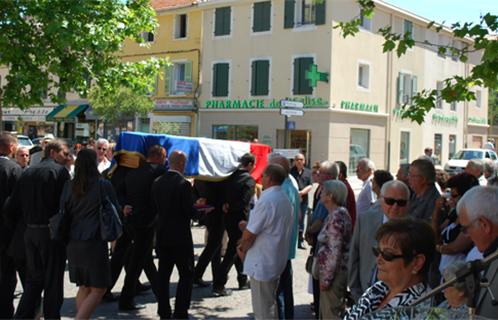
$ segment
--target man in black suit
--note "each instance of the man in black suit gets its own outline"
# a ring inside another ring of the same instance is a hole
[[[15,288],[17,283],[15,262],[7,253],[8,247],[12,240],[13,234],[13,230],[7,226],[5,219],[5,213],[3,210],[5,203],[11,194],[22,173],[22,169],[12,158],[16,151],[17,143],[17,139],[13,136],[9,134],[2,134],[0,137],[0,319],[12,318],[14,311],[13,301]]]
[[[239,289],[247,288],[247,276],[242,273],[243,269],[243,265],[236,252],[237,244],[243,234],[239,227],[239,223],[243,220],[247,220],[250,208],[250,203],[255,191],[255,181],[250,174],[254,167],[255,163],[255,159],[254,155],[247,153],[240,158],[240,165],[227,180],[225,188],[226,202],[224,206],[225,216],[224,218],[225,226],[229,239],[224,257],[213,283],[213,294],[216,296],[226,296],[231,294],[231,291],[226,289],[225,285],[228,279],[228,274],[234,262],[238,273],[237,279],[239,284]]]
[[[153,212],[150,196],[152,185],[155,179],[165,173],[166,150],[161,146],[155,145],[149,148],[146,161],[141,161],[140,167],[132,170],[125,176],[125,207],[129,206],[132,213],[125,218],[126,228],[131,236],[133,243],[129,252],[125,278],[119,302],[119,310],[135,310],[143,307],[140,305],[136,305],[133,300],[136,293],[137,285],[139,277],[146,264],[151,266],[146,274],[152,286],[153,291],[157,296],[156,287],[157,270],[153,262],[152,254],[155,216]]]
[[[157,179],[152,186],[152,200],[154,210],[159,216],[156,241],[159,257],[159,281],[166,281],[157,285],[158,293],[158,313],[161,318],[170,318],[187,319],[190,304],[193,282],[194,257],[193,252],[193,241],[190,226],[191,220],[194,215],[193,200],[193,190],[190,182],[186,180],[183,174],[186,165],[187,157],[182,151],[173,151],[169,156],[170,170]],[[169,301],[169,287],[172,270],[176,264],[179,274],[179,279],[176,292],[175,309],[173,315]]]
[[[22,214],[27,227],[25,232],[24,241],[26,250],[27,270],[25,288],[15,316],[17,318],[34,318],[36,306],[42,291],[44,291],[43,311],[45,318],[56,319],[60,318],[60,311],[63,301],[63,283],[66,257],[64,243],[59,241],[51,240],[48,226],[50,217],[58,212],[60,199],[64,185],[70,178],[69,172],[63,165],[69,152],[65,143],[59,140],[52,140],[46,147],[44,151],[44,158],[40,163],[25,170],[18,183],[13,196],[14,203],[21,208]]]

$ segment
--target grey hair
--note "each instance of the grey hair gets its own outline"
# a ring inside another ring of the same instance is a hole
[[[364,169],[368,169],[374,171],[375,171],[375,165],[373,161],[367,158],[363,158],[359,160],[358,164]]]
[[[471,165],[469,166],[474,169],[478,169],[481,175],[482,175],[484,168],[483,161],[479,159],[473,159],[469,160],[467,165]]]
[[[99,138],[96,142],[96,145],[104,145],[109,146],[109,141],[107,139],[103,138]]]
[[[327,161],[323,161],[320,165],[320,171],[324,170],[327,175],[331,176],[331,179],[336,180],[334,179],[338,179],[340,170],[339,166],[335,162],[326,160]]]
[[[406,199],[408,201],[410,197],[410,193],[409,189],[406,185],[406,184],[401,181],[397,180],[392,180],[387,182],[382,185],[380,193],[382,197],[384,196],[388,189],[397,189],[401,190],[405,193]]]
[[[452,279],[456,277],[457,272],[466,265],[466,262],[461,260],[459,262],[458,260],[451,263],[444,269],[443,274],[444,280],[447,281]],[[469,297],[469,292],[467,291],[465,283],[461,282],[455,282],[452,286],[456,289],[464,293],[465,297]]]
[[[282,166],[288,175],[290,171],[290,164],[288,159],[284,156],[278,153],[272,153],[268,155],[268,162],[271,164],[278,164]]]
[[[475,186],[466,192],[458,202],[457,205],[457,214],[460,215],[462,210],[466,210],[469,220],[472,221],[482,217],[486,218],[494,224],[498,226],[498,214],[496,210],[498,207],[498,188],[494,187],[480,186]]]
[[[337,204],[344,207],[348,193],[348,191],[345,185],[342,181],[338,180],[327,180],[323,185],[323,191],[327,194],[331,195],[333,201]]]
[[[483,171],[487,173],[491,176],[493,176],[494,175],[496,171],[496,167],[494,163],[491,159],[485,159],[483,162]]]

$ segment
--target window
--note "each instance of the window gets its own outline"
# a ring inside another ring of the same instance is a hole
[[[372,19],[368,18],[364,16],[363,12],[361,12],[360,15],[361,24],[360,25],[363,29],[371,31],[372,29]]]
[[[456,135],[449,135],[449,151],[448,158],[451,159],[453,158],[456,152]]]
[[[192,61],[185,61],[183,62],[173,62],[172,66],[167,69],[165,80],[166,89],[165,90],[167,95],[187,95],[193,92],[192,73]]]
[[[215,36],[219,36],[230,35],[231,31],[231,7],[225,7],[221,8],[216,8],[215,11]]]
[[[404,35],[408,33],[409,37],[412,39],[414,39],[414,35],[413,22],[408,20],[404,20],[404,26],[403,33]]]
[[[481,108],[481,104],[482,96],[481,90],[476,90],[475,94],[476,102],[476,107]]]
[[[358,69],[358,86],[365,89],[369,89],[369,67],[371,67],[367,64],[364,64],[360,63]]]
[[[353,127],[350,131],[350,139],[349,162],[349,172],[352,173],[356,172],[356,168],[359,160],[363,158],[369,158],[369,148],[370,134],[370,130],[366,129],[353,129]]]
[[[457,103],[458,102],[454,101],[450,103],[450,110],[452,111],[456,111],[457,107]]]
[[[293,94],[298,95],[313,94],[313,89],[310,85],[309,81],[306,77],[306,74],[310,68],[313,63],[313,58],[309,57],[303,57],[294,59],[294,77],[293,90]]]
[[[436,166],[441,164],[442,148],[442,134],[435,134],[434,137],[434,158]]]
[[[151,32],[142,32],[140,35],[144,41],[145,42],[153,42],[154,40],[154,34]]]
[[[271,1],[266,1],[264,2],[258,2],[254,3],[253,8],[253,21],[252,32],[260,32],[269,31],[271,28]]]
[[[181,14],[176,16],[175,21],[175,39],[182,39],[187,37],[187,14]]]
[[[212,93],[212,97],[227,97],[229,89],[229,63],[217,63],[213,65]]]
[[[326,18],[326,0],[321,1],[311,0],[285,0],[284,17],[284,28],[292,28],[301,26],[306,25],[321,25],[325,24]]]
[[[213,138],[217,139],[228,140],[248,141],[252,141],[258,138],[258,126],[244,125],[213,125],[212,130],[213,128]]]
[[[400,164],[410,164],[409,160],[410,140],[410,133],[408,132],[401,132],[400,139]]]
[[[399,73],[397,85],[397,102],[398,106],[406,104],[410,104],[412,98],[417,92],[417,76],[412,75],[404,73]]]
[[[444,82],[440,81],[437,81],[436,90],[437,88],[436,106],[436,108],[442,109],[443,107],[442,91],[444,86]]]
[[[256,60],[252,62],[251,67],[252,76],[251,79],[251,96],[265,96],[269,94],[269,68],[270,64],[269,60]]]

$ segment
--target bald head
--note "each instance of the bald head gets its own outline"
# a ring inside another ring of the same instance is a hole
[[[275,153],[271,153],[269,157],[269,163],[272,164],[278,164],[283,167],[287,174],[289,174],[290,170],[290,165],[288,159],[280,154]]]
[[[184,172],[187,158],[185,153],[183,151],[177,150],[173,150],[175,151],[172,151],[168,158],[169,160],[169,164],[171,169],[178,171],[182,173]]]

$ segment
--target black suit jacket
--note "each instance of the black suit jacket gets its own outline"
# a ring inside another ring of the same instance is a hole
[[[226,201],[229,206],[228,213],[234,215],[240,215],[241,218],[247,218],[250,208],[250,201],[255,192],[255,181],[247,170],[244,170],[239,168],[226,180],[225,189]]]
[[[0,158],[0,251],[6,248],[11,239],[15,221],[9,225],[7,222],[7,216],[6,216],[8,209],[4,210],[4,206],[9,198],[13,192],[16,185],[22,174],[22,170],[20,166],[12,160],[5,158]]]
[[[157,178],[152,187],[152,202],[154,211],[158,216],[158,220],[156,242],[158,246],[168,247],[169,246],[192,248],[193,246],[192,236],[190,227],[192,218],[195,211],[193,207],[193,192],[191,184],[179,172],[173,171],[169,171]]]

